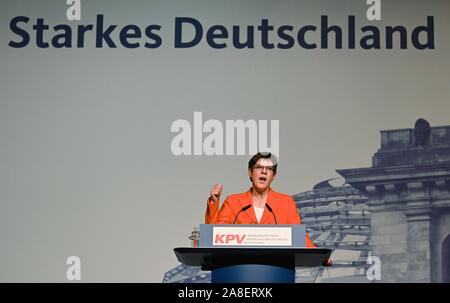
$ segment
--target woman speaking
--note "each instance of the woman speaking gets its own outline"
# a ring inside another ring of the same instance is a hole
[[[277,158],[270,153],[257,153],[248,161],[248,173],[252,186],[247,192],[229,195],[225,200],[219,210],[220,199],[223,187],[221,184],[216,184],[212,187],[210,196],[207,203],[207,207],[205,217],[205,224],[301,224],[301,219],[297,210],[296,204],[291,196],[273,191],[270,186],[272,181],[275,179],[277,171]],[[310,239],[308,234],[306,234],[306,247],[316,247]]]

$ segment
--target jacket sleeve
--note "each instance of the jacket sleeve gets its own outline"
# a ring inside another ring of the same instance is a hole
[[[207,204],[205,215],[205,224],[215,224],[212,222],[214,222],[217,216],[219,205],[219,201],[212,201],[212,199],[208,197]]]
[[[222,207],[219,210],[219,201],[213,201],[209,198],[207,202],[207,206],[205,216],[205,224],[232,224],[233,218],[234,218],[232,210],[230,206],[228,196],[223,203]]]
[[[288,212],[289,220],[289,224],[302,224],[301,220],[301,216],[299,214],[294,200],[292,199],[291,198],[289,213]],[[315,248],[316,246],[312,240],[310,239],[309,234],[310,233],[306,232],[306,247],[311,248]]]

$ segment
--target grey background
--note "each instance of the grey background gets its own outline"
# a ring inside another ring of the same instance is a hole
[[[9,22],[14,16],[42,17],[51,24],[67,23],[65,1],[2,1],[0,15],[0,282],[66,281],[66,258],[74,254],[82,259],[82,282],[161,282],[164,272],[178,264],[172,251],[174,247],[189,245],[188,236],[192,228],[203,222],[205,203],[211,185],[216,182],[224,183],[224,195],[245,191],[250,185],[245,171],[249,156],[173,156],[169,145],[175,134],[170,132],[171,123],[179,118],[193,122],[193,111],[202,111],[204,119],[280,120],[280,159],[279,174],[273,185],[275,190],[291,194],[309,190],[317,182],[337,176],[333,169],[370,166],[370,157],[379,145],[379,130],[412,127],[417,117],[425,117],[433,126],[450,124],[450,87],[449,1],[383,1],[381,26],[402,24],[409,28],[426,23],[426,15],[435,15],[436,51],[405,50],[306,50],[296,47],[289,50],[265,50],[260,47],[251,50],[211,49],[204,44],[191,49],[173,49],[173,21],[175,17],[186,16],[198,18],[205,26],[258,24],[263,17],[276,25],[289,24],[293,25],[320,24],[320,14],[328,14],[330,22],[345,25],[347,15],[354,14],[362,24],[371,24],[365,18],[365,1],[106,1],[82,1],[82,24],[95,22],[95,14],[104,14],[107,24],[162,24],[163,47],[156,49],[96,49],[91,41],[84,49],[40,49],[30,46],[23,49],[12,49],[7,44],[14,36],[9,29]]]

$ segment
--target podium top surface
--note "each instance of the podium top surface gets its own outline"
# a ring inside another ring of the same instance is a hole
[[[183,264],[189,266],[201,266],[203,270],[211,270],[227,266],[246,264],[257,264],[270,265],[290,268],[299,267],[315,267],[322,266],[329,258],[331,254],[331,249],[323,248],[297,248],[293,247],[287,248],[251,248],[247,247],[239,248],[214,248],[208,247],[204,248],[200,247],[195,248],[189,247],[181,247],[173,249],[178,260]]]

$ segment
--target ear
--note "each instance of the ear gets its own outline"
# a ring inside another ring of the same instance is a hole
[[[251,182],[253,182],[251,174],[251,169],[248,169],[248,175],[250,179]]]
[[[277,175],[278,174],[274,173],[273,176],[272,180],[276,180],[275,179]]]

